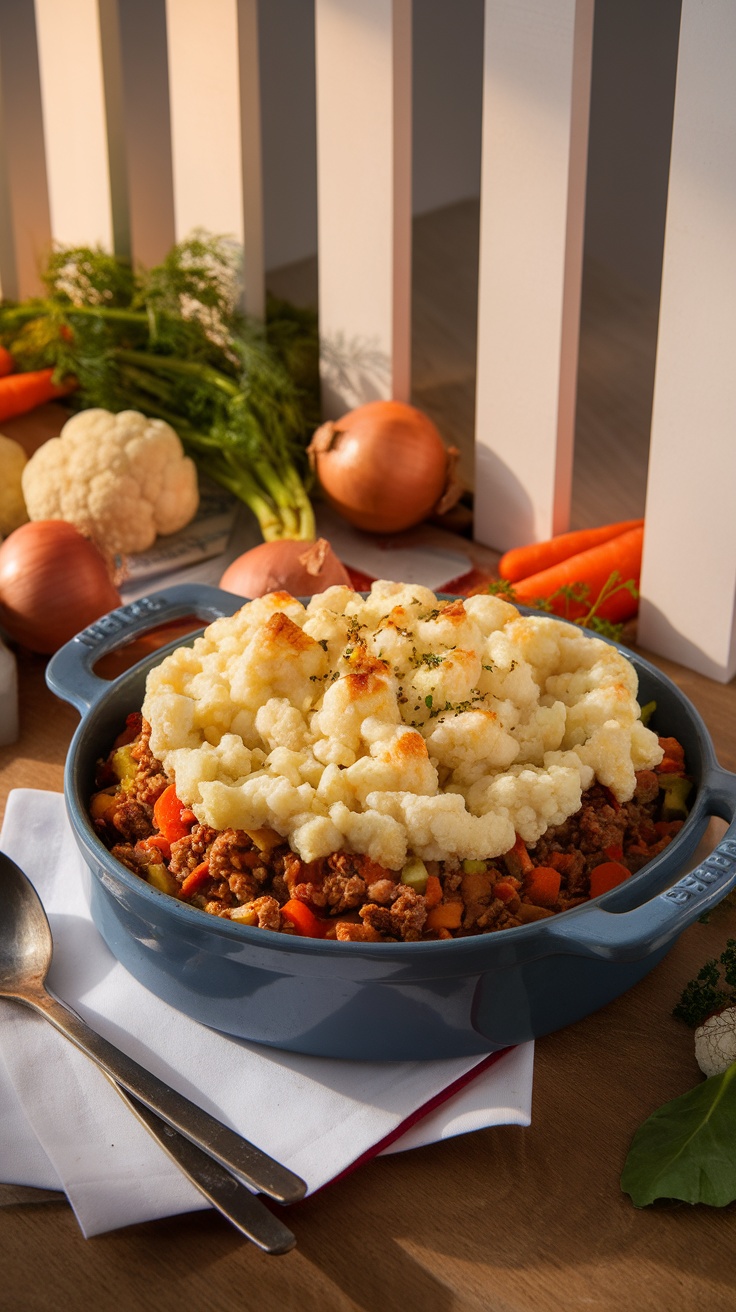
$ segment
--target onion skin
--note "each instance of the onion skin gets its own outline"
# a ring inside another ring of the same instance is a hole
[[[12,641],[40,654],[52,654],[79,632],[122,603],[119,593],[111,581],[105,559],[95,545],[72,525],[62,520],[41,520],[19,526],[0,546],[0,625]]]
[[[373,533],[393,533],[415,526],[433,512],[442,513],[456,503],[463,489],[453,475],[458,452],[454,447],[446,448],[438,429],[428,417],[415,407],[396,401],[373,401],[352,410],[336,421],[328,421],[315,432],[308,450],[309,458],[327,500],[342,517],[356,527]]]
[[[301,540],[283,539],[262,543],[241,555],[227,567],[220,580],[221,588],[248,599],[259,597],[271,592],[284,591],[296,597],[311,596],[335,585],[351,586],[349,574],[325,539],[321,538],[311,545]]]

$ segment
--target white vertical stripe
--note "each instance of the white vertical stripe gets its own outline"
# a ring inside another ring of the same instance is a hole
[[[98,0],[35,0],[51,226],[54,239],[63,244],[98,244],[109,250],[114,244]]]
[[[51,240],[36,32],[33,7],[22,0],[5,0],[0,9],[0,294],[13,300],[36,294],[41,290],[39,270]]]
[[[647,500],[639,639],[642,645],[724,683],[736,673],[736,517],[733,509],[736,478],[736,164],[736,10],[731,0],[683,0],[668,202]]]
[[[324,416],[336,417],[349,408],[375,398],[409,399],[410,379],[411,108],[411,0],[316,0],[317,144],[318,178],[319,298]]]
[[[476,437],[475,536],[500,551],[565,530],[569,525],[579,324],[593,19],[593,0],[536,0],[521,6],[514,0],[486,0],[484,74]]]
[[[133,260],[148,267],[161,261],[174,242],[174,217],[165,4],[165,0],[99,0],[109,146],[110,150],[114,229],[118,248],[127,240]]]
[[[254,0],[168,0],[167,19],[176,237],[178,241],[197,227],[232,238],[244,248],[244,305],[252,314],[263,315],[263,253],[257,7]]]

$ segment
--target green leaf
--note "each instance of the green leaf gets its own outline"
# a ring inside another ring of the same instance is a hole
[[[713,1206],[725,1206],[736,1199],[736,1062],[722,1074],[709,1078],[692,1090],[656,1110],[634,1135],[621,1177],[621,1186],[637,1207],[643,1207],[660,1198],[676,1199],[693,1204],[704,1203]]]

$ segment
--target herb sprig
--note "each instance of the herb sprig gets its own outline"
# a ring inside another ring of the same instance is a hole
[[[315,318],[272,300],[265,327],[244,315],[238,305],[239,267],[235,247],[224,239],[199,232],[173,247],[164,260],[152,269],[134,269],[128,261],[93,247],[59,248],[52,253],[43,274],[45,296],[0,305],[0,340],[10,350],[20,370],[53,367],[59,380],[73,375],[79,385],[70,403],[80,408],[135,409],[170,422],[201,470],[245,502],[257,517],[264,539],[314,537],[314,517],[307,490],[306,440],[317,418],[317,335]]]
[[[673,1010],[673,1016],[694,1028],[702,1024],[708,1015],[726,1006],[736,1004],[736,938],[727,939],[726,947],[718,959],[708,960],[695,977],[684,988],[680,1000]]]
[[[532,604],[533,608],[557,615],[561,618],[618,642],[623,634],[624,624],[611,622],[600,615],[600,611],[605,602],[621,591],[627,591],[633,598],[638,598],[639,592],[634,579],[623,580],[618,571],[613,571],[594,600],[590,601],[590,586],[583,582],[564,585],[545,598],[536,598]],[[486,591],[515,603],[517,599],[512,583],[501,579],[490,583]],[[570,615],[571,606],[588,606],[586,612],[576,617]],[[555,603],[564,600],[565,608],[561,616]]]

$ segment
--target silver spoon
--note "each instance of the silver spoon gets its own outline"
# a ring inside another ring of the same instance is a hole
[[[34,887],[12,859],[0,852],[0,996],[23,1003],[40,1013],[102,1069],[133,1112],[209,1200],[255,1242],[268,1252],[285,1252],[295,1244],[294,1235],[228,1171],[233,1170],[257,1190],[283,1203],[302,1199],[307,1187],[302,1179],[164,1083],[90,1028],[76,1013],[47,989],[44,982],[52,959],[53,943],[49,923]]]

